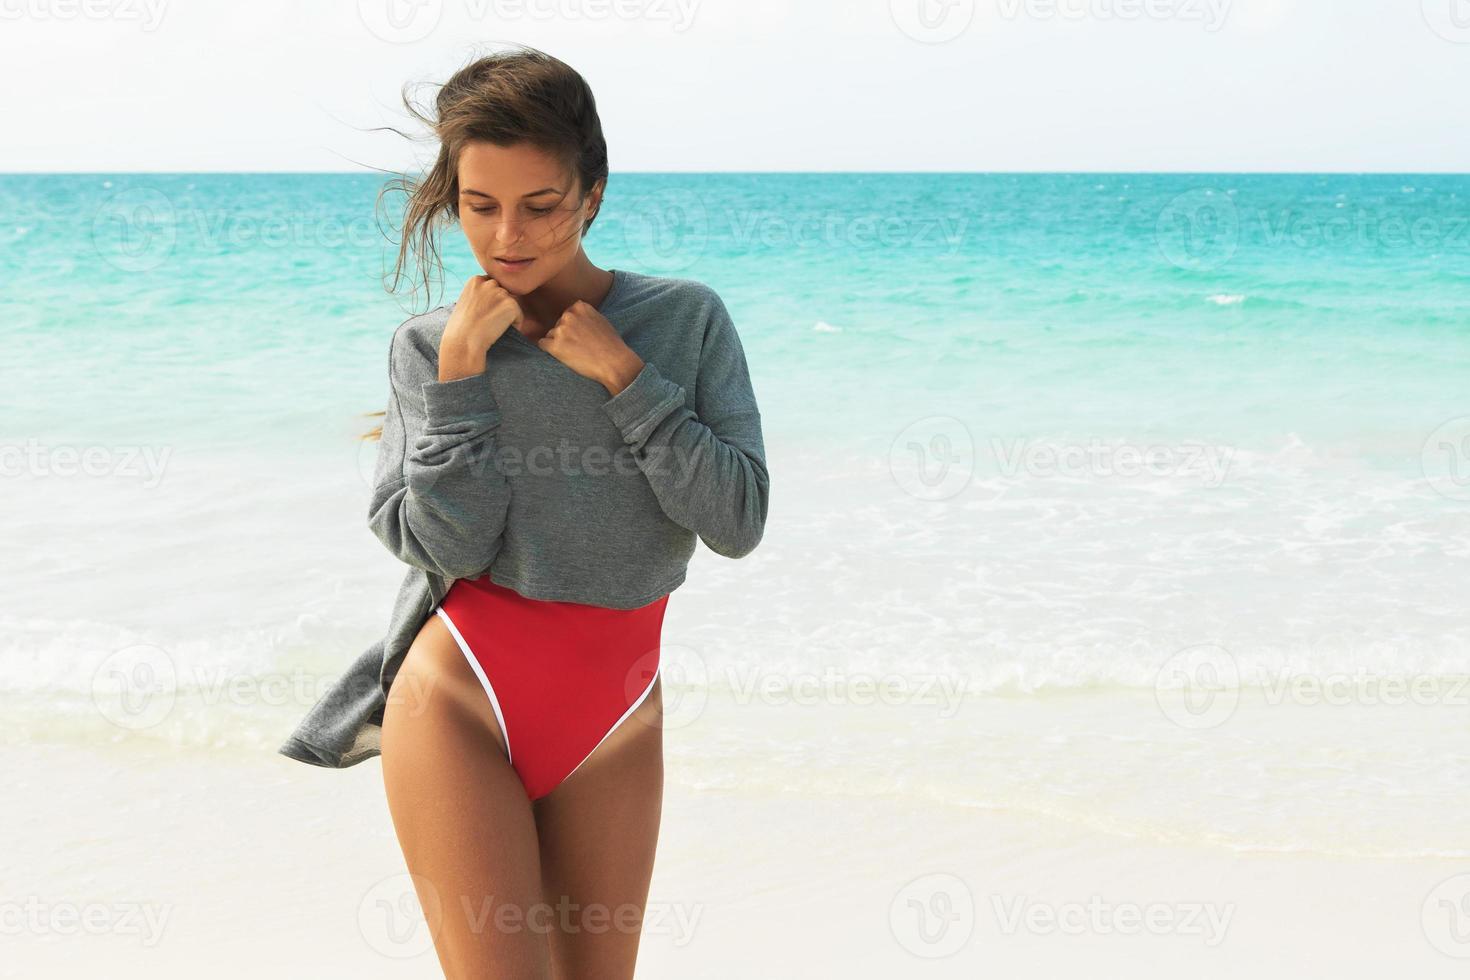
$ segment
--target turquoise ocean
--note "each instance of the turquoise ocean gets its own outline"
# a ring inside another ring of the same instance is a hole
[[[712,791],[903,797],[1040,815],[1123,835],[1223,847],[1387,856],[1470,855],[1462,818],[1470,799],[1470,177],[1448,175],[1010,174],[615,174],[585,249],[598,266],[706,281],[725,299],[744,344],[763,417],[773,487],[766,541],[735,563],[700,549],[666,620],[670,778]],[[365,527],[374,446],[359,439],[386,403],[388,338],[407,315],[450,302],[476,267],[456,227],[445,229],[443,287],[433,295],[388,294],[396,199],[377,200],[382,176],[353,174],[0,175],[0,461],[8,521],[0,587],[0,695],[8,744],[121,742],[149,752],[270,753],[344,665],[382,634],[402,570]]]

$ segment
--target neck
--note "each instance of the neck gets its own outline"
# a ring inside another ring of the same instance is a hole
[[[522,310],[529,322],[544,326],[548,331],[574,302],[582,300],[596,306],[605,298],[613,283],[613,273],[594,266],[584,253],[580,251],[578,257],[554,277],[538,288],[517,298]]]

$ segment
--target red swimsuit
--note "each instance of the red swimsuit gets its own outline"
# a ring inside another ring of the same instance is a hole
[[[548,794],[569,775],[638,707],[651,691],[660,666],[660,636],[668,594],[635,609],[616,609],[571,602],[532,599],[490,580],[489,576],[456,580],[435,611],[443,619],[487,692],[507,745],[510,762],[532,801]]]

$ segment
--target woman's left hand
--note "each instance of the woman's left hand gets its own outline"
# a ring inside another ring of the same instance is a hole
[[[622,391],[642,369],[644,362],[623,340],[611,323],[589,303],[579,300],[568,307],[555,324],[537,343],[545,351],[579,374],[603,384],[613,396]]]

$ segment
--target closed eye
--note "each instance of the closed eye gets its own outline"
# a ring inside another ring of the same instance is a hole
[[[540,215],[548,214],[554,211],[555,207],[538,208],[532,207],[527,209],[534,213]],[[488,214],[496,210],[494,207],[472,207],[471,210],[478,214]]]

